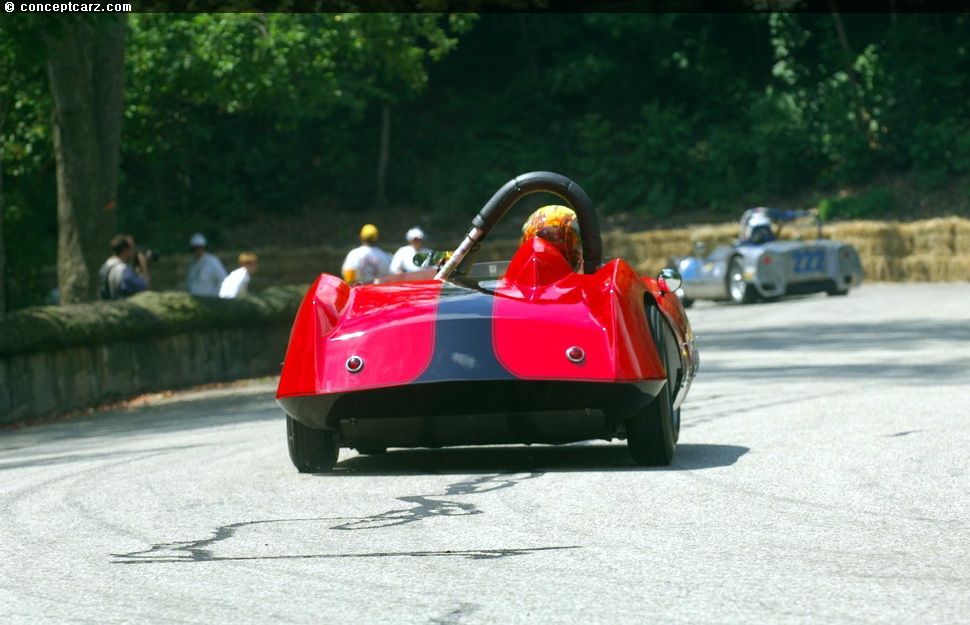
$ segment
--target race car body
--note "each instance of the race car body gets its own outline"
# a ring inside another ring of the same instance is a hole
[[[643,464],[669,464],[678,437],[680,410],[697,366],[696,346],[684,309],[673,291],[678,277],[671,270],[656,278],[638,276],[623,259],[599,265],[599,230],[584,192],[567,178],[538,171],[512,180],[500,199],[485,206],[464,243],[443,267],[419,271],[382,283],[350,285],[327,273],[320,276],[307,294],[296,316],[276,398],[287,414],[290,457],[300,471],[329,471],[341,446],[372,454],[394,447],[438,447],[454,445],[564,443],[590,439],[627,438],[634,459]],[[576,207],[583,233],[584,272],[576,272],[554,246],[541,238],[526,239],[510,261],[473,264],[470,257],[488,230],[521,197],[536,190],[560,195]]]
[[[671,258],[669,265],[680,272],[683,282],[678,294],[685,306],[690,306],[694,300],[728,300],[738,303],[750,303],[760,300],[772,300],[784,296],[825,292],[830,295],[847,295],[850,288],[859,286],[863,280],[863,271],[858,253],[854,247],[848,244],[819,237],[813,240],[773,240],[764,241],[740,240],[732,245],[718,247],[707,255],[702,249],[689,256]]]

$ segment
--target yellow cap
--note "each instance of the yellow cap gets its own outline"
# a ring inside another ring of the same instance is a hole
[[[376,241],[378,238],[378,229],[372,224],[367,224],[362,227],[360,234],[360,239],[363,241]]]

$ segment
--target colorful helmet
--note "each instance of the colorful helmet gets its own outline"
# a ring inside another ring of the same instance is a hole
[[[540,238],[553,244],[565,257],[576,271],[581,265],[581,239],[577,217],[574,211],[567,207],[559,205],[550,205],[539,208],[531,214],[524,224],[522,231],[522,242],[534,237]]]

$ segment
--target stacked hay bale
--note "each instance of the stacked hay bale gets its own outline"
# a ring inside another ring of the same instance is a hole
[[[690,232],[686,229],[669,229],[667,230],[654,230],[631,233],[613,232],[605,234],[603,238],[604,252],[604,259],[622,258],[630,262],[637,272],[644,275],[654,275],[666,266],[672,256],[682,256],[688,254],[691,249]]]
[[[901,260],[910,253],[910,242],[901,235],[900,224],[895,222],[849,221],[826,226],[823,231],[824,237],[852,245],[859,253],[867,281],[899,281],[904,279],[904,271]]]
[[[911,254],[902,260],[905,280],[939,282],[970,280],[970,259],[957,253],[957,228],[966,228],[966,222],[958,218],[950,217],[927,220],[904,225],[900,228],[902,236],[910,242]]]
[[[952,217],[910,223],[867,221],[848,221],[825,224],[822,237],[853,245],[859,252],[867,281],[880,282],[909,281],[970,281],[970,220]],[[619,230],[603,233],[604,259],[624,258],[642,275],[654,275],[669,264],[670,258],[689,255],[697,243],[703,244],[709,252],[719,246],[732,244],[737,238],[737,223],[693,225],[687,228],[625,232]],[[256,250],[260,258],[260,270],[253,278],[252,289],[257,290],[273,285],[309,284],[322,272],[339,275],[346,249],[316,246],[304,248],[267,248]],[[164,259],[157,267],[159,276],[153,270],[153,285],[160,289],[168,288],[181,289],[185,271],[190,257],[186,254]],[[476,259],[484,261],[510,259],[519,246],[519,240],[510,238],[489,238]],[[782,238],[815,239],[815,229],[788,226],[783,231]],[[218,254],[228,269],[235,268],[236,251]]]

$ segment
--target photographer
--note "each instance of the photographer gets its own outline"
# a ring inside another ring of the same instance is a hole
[[[114,300],[123,299],[150,288],[149,253],[139,252],[131,235],[119,234],[112,238],[110,244],[113,255],[104,263],[99,271],[99,297],[103,300]],[[131,264],[133,260],[137,260],[137,273]]]

